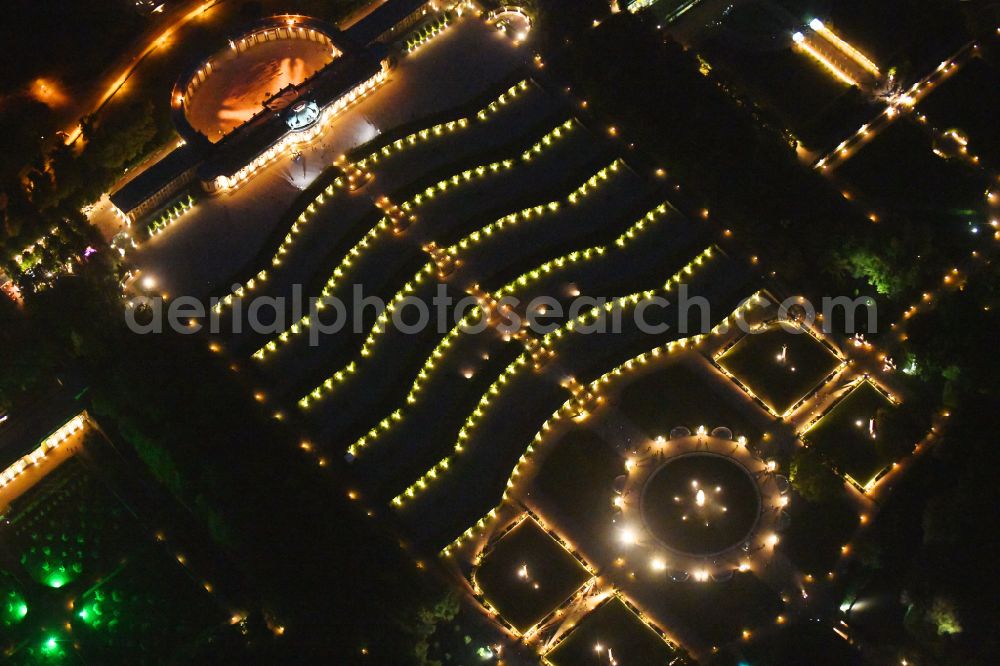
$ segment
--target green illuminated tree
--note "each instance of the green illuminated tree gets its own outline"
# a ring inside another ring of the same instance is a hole
[[[807,500],[817,502],[822,502],[835,498],[842,488],[842,482],[837,476],[825,463],[821,455],[812,449],[802,448],[793,455],[790,466],[790,481],[797,491]]]
[[[16,582],[7,574],[0,572],[0,626],[8,628],[15,626],[25,619],[29,610],[25,597]]]
[[[441,662],[431,657],[431,639],[440,628],[450,625],[455,619],[460,609],[457,597],[453,594],[448,594],[437,602],[433,606],[420,608],[417,612],[415,621],[406,630],[416,637],[414,655],[421,666],[440,666]]]
[[[912,288],[915,281],[913,264],[907,256],[904,264],[897,250],[891,243],[888,250],[880,253],[868,248],[860,247],[851,249],[839,255],[837,266],[839,270],[857,279],[865,279],[878,293],[891,297],[899,296],[906,290]]]

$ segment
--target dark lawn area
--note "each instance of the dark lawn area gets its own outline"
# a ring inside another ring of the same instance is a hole
[[[803,621],[795,625],[788,625],[783,631],[768,633],[760,641],[753,641],[743,649],[743,663],[764,664],[771,666],[801,666],[805,664],[812,666],[859,666],[867,662],[861,658],[860,653],[845,640],[832,631],[828,624],[809,621]]]
[[[670,615],[682,618],[685,623],[706,645],[717,645],[739,639],[745,629],[753,630],[766,624],[772,624],[783,608],[780,595],[765,584],[752,573],[735,573],[731,580],[724,582],[702,583],[695,582],[673,583],[663,590],[661,604],[667,607]]]
[[[610,663],[608,649],[612,652],[616,663],[649,666],[667,664],[675,656],[674,652],[655,631],[644,623],[617,596],[612,598],[584,617],[577,626],[556,648],[545,655],[545,661],[554,666],[582,666],[586,664]]]
[[[124,568],[119,568],[74,601],[74,638],[80,642],[82,654],[91,662],[110,663],[126,659],[134,663],[148,663],[172,655],[173,659],[186,660],[193,656],[184,652],[183,647],[197,645],[199,636],[206,636],[212,629],[230,625],[230,615],[222,610],[197,582],[159,547],[151,544],[143,553],[137,553]]]
[[[731,373],[778,413],[782,414],[822,381],[841,362],[826,347],[806,332],[791,333],[778,323],[759,333],[747,334],[718,360],[719,365]],[[778,360],[786,345],[785,360]]]
[[[739,41],[748,43],[752,40],[761,43],[769,42],[782,32],[789,32],[795,27],[793,22],[789,22],[788,17],[773,11],[767,2],[759,0],[751,0],[726,9],[723,13],[722,28],[726,31],[731,32]]]
[[[836,170],[836,176],[855,188],[874,204],[888,210],[896,210],[905,215],[912,212],[946,219],[956,216],[967,217],[975,211],[981,211],[984,204],[985,178],[963,163],[938,157],[932,150],[930,138],[915,124],[905,120],[893,123]]]
[[[783,532],[778,548],[787,555],[798,568],[805,572],[818,576],[833,570],[836,563],[841,554],[841,546],[847,543],[859,524],[859,517],[846,495],[842,494],[832,500],[820,503],[808,501],[796,494],[787,510],[791,517],[790,527]]]
[[[741,465],[731,458],[702,452],[685,454],[667,460],[666,464],[652,474],[642,491],[641,502],[642,515],[647,528],[661,542],[682,552],[698,555],[710,555],[734,546],[746,539],[756,523],[760,507],[759,492],[753,480]],[[695,506],[693,485],[706,495],[702,507]]]
[[[846,474],[863,486],[894,461],[886,458],[879,450],[869,433],[869,419],[875,418],[880,410],[891,410],[895,407],[883,394],[868,382],[863,382],[845,397],[804,436],[807,442],[827,457],[840,472]]]
[[[1000,166],[1000,125],[997,121],[997,111],[1000,107],[1000,71],[981,58],[973,58],[921,102],[918,109],[928,117],[930,123],[942,131],[957,128],[964,132],[969,140],[969,153],[979,155],[987,166],[995,169]]]
[[[728,14],[718,32],[702,44],[699,49],[713,66],[719,66],[728,74],[728,78],[746,87],[755,102],[766,109],[772,110],[794,134],[810,148],[818,150],[837,143],[845,135],[878,113],[878,108],[857,92],[831,75],[807,55],[793,50],[791,37],[796,25],[773,13],[762,3],[750,3],[739,6]]]
[[[797,132],[797,136],[807,147],[822,153],[829,153],[842,141],[851,136],[863,125],[872,121],[885,109],[884,105],[876,102],[855,86],[838,97],[824,108]]]
[[[956,51],[969,39],[962,17],[961,4],[958,0],[946,0],[938,2],[917,0],[778,0],[781,4],[805,23],[814,18],[819,18],[842,38],[874,61],[884,73],[894,66],[899,67],[899,73],[908,83],[925,75],[942,60]]]
[[[567,600],[591,576],[577,560],[533,520],[528,518],[496,542],[483,558],[475,577],[487,601],[497,609],[501,616],[523,633]]]
[[[614,515],[612,500],[614,496],[614,479],[625,472],[624,461],[600,436],[587,429],[575,428],[561,437],[541,463],[541,468],[531,488],[535,501],[543,505],[545,514],[558,519],[572,541],[585,544],[601,543],[608,538]]]
[[[709,430],[722,426],[730,428],[736,436],[745,435],[751,443],[757,442],[764,433],[734,402],[741,399],[736,396],[727,396],[711,385],[703,374],[683,363],[674,363],[664,368],[638,379],[624,389],[620,397],[619,409],[652,437],[667,436],[673,427],[686,426],[693,432],[702,424]],[[748,403],[744,409],[757,409]]]

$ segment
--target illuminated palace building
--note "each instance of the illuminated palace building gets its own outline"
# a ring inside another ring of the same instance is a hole
[[[178,78],[171,94],[171,110],[181,145],[112,194],[111,199],[119,215],[129,223],[164,206],[195,181],[209,194],[234,190],[280,154],[320,137],[330,119],[385,81],[390,64],[388,44],[436,8],[429,0],[388,0],[345,32],[317,19],[296,15],[275,16],[257,21],[220,45],[220,51],[195,63]]]
[[[80,399],[84,391],[61,388],[53,390],[34,403],[24,406],[13,413],[0,412],[0,517],[5,516],[12,503],[41,481],[62,463],[80,450],[85,433],[94,426]]]

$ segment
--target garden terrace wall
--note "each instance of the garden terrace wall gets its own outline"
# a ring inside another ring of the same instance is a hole
[[[276,223],[273,229],[261,245],[256,255],[251,259],[226,282],[245,284],[249,279],[259,275],[259,270],[269,270],[272,266],[271,261],[298,219],[315,201],[317,196],[333,184],[337,178],[345,177],[343,171],[336,166],[331,165],[325,168],[312,183],[296,196]],[[217,294],[221,297],[230,294],[227,286],[225,292]]]
[[[422,130],[431,128],[436,125],[441,125],[466,119],[471,124],[477,121],[476,114],[482,110],[511,88],[518,85],[522,81],[527,81],[531,90],[542,92],[542,90],[529,75],[527,68],[522,67],[509,76],[504,78],[502,82],[468,102],[439,112],[423,116],[410,122],[399,125],[349,150],[346,154],[347,160],[352,163],[360,161],[394,143]]]

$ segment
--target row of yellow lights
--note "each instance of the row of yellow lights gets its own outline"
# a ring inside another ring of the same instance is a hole
[[[823,37],[860,66],[867,71],[876,77],[880,77],[880,71],[873,61],[863,54],[850,44],[841,38],[818,19],[813,19],[809,25],[815,32]]]
[[[536,156],[542,154],[545,149],[551,146],[554,141],[562,137],[562,132],[569,132],[574,130],[577,126],[577,122],[574,118],[570,118],[559,127],[554,128],[550,134],[545,136],[538,142],[529,149],[522,153],[522,160],[526,162],[530,161]]]
[[[501,392],[503,388],[521,369],[529,364],[529,355],[525,352],[517,357],[503,372],[480,399],[476,408],[468,417],[459,431],[453,447],[453,454],[445,457],[412,484],[402,493],[393,499],[392,503],[397,506],[401,506],[406,501],[415,497],[417,493],[427,488],[430,482],[436,479],[448,469],[454,456],[463,452],[466,443],[482,418],[484,417],[492,402]]]
[[[433,278],[436,274],[436,267],[433,262],[429,262],[416,273],[412,280],[407,282],[402,289],[400,289],[377,319],[363,345],[360,353],[362,357],[370,356],[371,350],[379,336],[387,331],[391,317],[403,301],[415,292],[417,288],[428,278]]]
[[[711,329],[708,334],[699,334],[671,341],[622,363],[591,383],[592,390],[599,391],[603,385],[609,384],[613,379],[620,377],[659,358],[665,354],[669,355],[682,350],[699,345],[704,340],[713,335],[726,334],[729,330],[730,321],[733,321],[759,302],[762,297],[758,291],[737,308],[724,320]]]
[[[595,322],[601,315],[602,310],[610,313],[615,309],[637,304],[644,299],[650,299],[657,294],[656,288],[619,297],[608,302],[601,306],[596,306],[567,322],[561,327],[544,335],[541,340],[541,348],[551,348],[557,340],[565,336],[577,327]],[[697,255],[674,275],[669,278],[662,287],[660,291],[670,291],[674,285],[679,284],[687,276],[693,275],[695,269],[703,265],[706,260],[714,257],[712,248],[708,247]]]
[[[356,165],[362,168],[368,167],[369,163],[376,166],[385,158],[404,152],[408,149],[416,146],[420,141],[427,141],[455,131],[469,127],[470,123],[468,118],[464,117],[449,121],[415,131],[405,137],[397,139],[374,151],[366,157],[356,161]]]
[[[485,516],[484,516],[471,526],[449,544],[443,548],[440,554],[445,557],[450,556],[453,551],[461,547],[464,542],[472,539],[492,522],[496,518],[499,507],[490,510]]]
[[[317,213],[318,207],[327,202],[327,197],[333,197],[336,191],[344,187],[343,177],[337,177],[332,183],[319,193],[316,197],[297,218],[276,251],[271,260],[271,266],[276,267],[281,265],[282,257],[289,251],[297,236],[312,217]],[[235,297],[242,298],[246,293],[255,289],[258,284],[266,281],[268,277],[267,268],[260,271],[232,293],[228,295],[215,305],[216,312],[221,313],[224,308],[231,306]]]
[[[451,256],[457,258],[460,253],[476,244],[484,242],[495,233],[514,227],[533,218],[541,218],[548,214],[555,213],[561,209],[563,203],[557,200],[548,203],[526,208],[501,218],[468,235],[445,250]],[[566,198],[573,206],[581,201],[581,197],[585,197],[597,190],[596,185],[609,179],[611,173],[618,172],[621,160],[617,160],[591,177]]]
[[[69,438],[83,429],[88,424],[87,416],[85,412],[75,416],[49,436],[45,438],[37,448],[17,460],[0,473],[0,488],[5,487],[26,470],[45,458],[48,454],[60,447]]]
[[[455,187],[471,182],[476,178],[480,178],[515,167],[515,159],[505,159],[465,170],[426,188],[423,193],[419,193],[401,205],[401,209],[409,213],[435,197],[438,192],[445,192],[451,187]],[[552,145],[552,137],[560,138],[563,134],[558,126],[538,140],[533,148],[541,145],[548,146]],[[337,280],[343,277],[343,270],[339,275],[336,269],[334,275],[328,283],[323,292],[324,297],[330,294],[337,285]],[[380,230],[388,229],[388,220],[384,218],[377,227],[368,233],[372,241]],[[366,237],[348,253],[352,256],[360,256],[361,252],[357,247],[366,248],[368,237]],[[346,259],[346,266],[350,266],[350,261]]]
[[[450,27],[451,23],[448,14],[443,14],[440,20],[443,22],[435,24],[428,35],[422,37],[412,44],[407,44],[406,51],[408,54],[412,53],[422,46],[430,41],[435,37],[444,32],[446,28]]]
[[[469,127],[472,121],[468,118],[463,117],[416,131],[392,142],[373,152],[368,156],[355,163],[362,168],[367,167],[369,162],[376,164],[381,160],[416,146],[420,141],[427,141],[445,134]],[[509,88],[475,114],[474,119],[480,122],[484,122],[501,110],[503,106],[514,100],[529,87],[529,81],[525,79]]]
[[[154,226],[150,231],[151,236],[159,235],[186,213],[193,209],[195,205],[194,200],[190,198],[181,202],[160,218],[156,222]]]
[[[857,81],[820,52],[808,42],[808,38],[800,32],[793,33],[794,46],[809,55],[829,72],[842,82],[850,86],[854,86],[859,85]]]
[[[495,295],[498,299],[513,292],[527,287],[554,271],[582,261],[587,261],[603,256],[608,250],[609,246],[600,245],[574,251],[552,260],[548,261],[516,278],[496,291]],[[649,226],[659,221],[668,212],[668,205],[663,203],[648,212],[614,240],[614,246],[622,250],[643,231]]]

